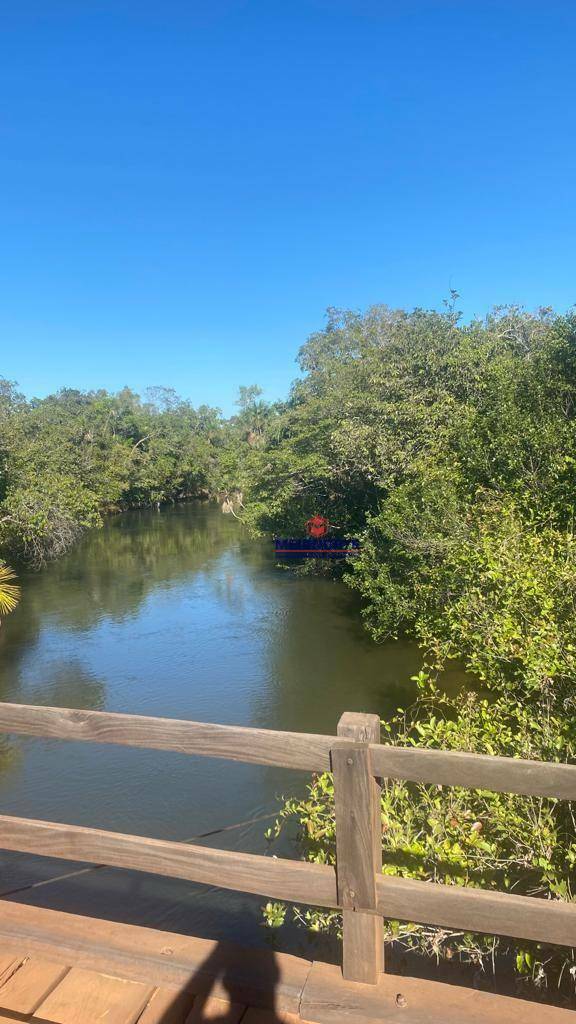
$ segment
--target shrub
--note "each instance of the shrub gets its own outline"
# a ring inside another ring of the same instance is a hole
[[[382,838],[384,873],[408,878],[511,892],[547,899],[573,900],[576,863],[575,807],[570,802],[467,789],[407,783],[384,779],[382,798]],[[474,693],[448,699],[423,672],[418,679],[422,692],[415,705],[383,724],[384,741],[395,745],[461,750],[563,762],[576,756],[576,722],[552,715],[543,706],[538,714],[503,694],[493,701]],[[432,957],[469,961],[486,968],[494,965],[496,954],[513,956],[517,973],[543,987],[556,985],[574,989],[576,978],[575,950],[544,948],[537,944],[396,921],[385,921],[385,936]],[[306,860],[322,863],[335,863],[335,825],[332,775],[325,773],[314,778],[304,799],[288,798],[269,837],[276,837],[288,823],[296,823],[299,845]],[[296,918],[314,931],[341,930],[341,917],[336,912],[307,908],[295,908]],[[274,904],[274,919],[282,917]]]
[[[65,552],[87,527],[98,524],[100,520],[96,496],[72,477],[56,474],[44,479],[41,483],[27,482],[9,491],[3,504],[0,525],[0,538],[4,544],[19,555],[38,565]]]

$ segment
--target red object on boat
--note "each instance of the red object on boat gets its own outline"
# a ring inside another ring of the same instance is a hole
[[[328,530],[329,523],[327,518],[321,516],[315,515],[306,522],[306,531],[308,536],[313,537],[321,537],[325,536]]]

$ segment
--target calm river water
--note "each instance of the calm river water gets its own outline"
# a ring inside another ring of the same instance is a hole
[[[188,504],[162,511],[129,513],[109,519],[102,530],[91,532],[66,558],[22,579],[22,604],[0,629],[0,700],[96,709],[331,734],[344,710],[391,711],[410,698],[420,660],[415,647],[403,643],[376,646],[362,629],[357,601],[343,585],[325,579],[297,578],[274,566],[271,542],[249,540],[240,524],[211,504]],[[188,838],[275,811],[279,795],[305,791],[305,774],[161,752],[10,737],[0,741],[5,752],[0,769],[1,812],[171,839]],[[13,899],[200,935],[234,938],[249,943],[263,942],[259,898],[108,868],[27,890],[29,885],[77,868],[67,862],[1,852],[0,895],[17,890]],[[265,853],[264,830],[270,822],[261,820],[199,841],[223,848]],[[290,928],[280,934],[279,946],[302,951],[303,936]]]

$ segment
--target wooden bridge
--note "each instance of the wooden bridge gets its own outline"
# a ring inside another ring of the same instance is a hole
[[[0,815],[0,848],[164,875],[318,907],[337,908],[343,912],[342,968],[264,950],[250,951],[157,930],[107,922],[0,900],[0,1021],[26,1021],[45,1024],[198,1024],[202,1021],[254,1024],[307,1021],[322,1024],[388,1022],[411,1024],[498,1024],[517,1020],[525,1024],[576,1024],[575,1012],[433,981],[395,976],[384,971],[383,917],[576,948],[576,904],[405,879],[383,875],[380,816],[380,779],[387,777],[426,783],[576,800],[576,766],[444,751],[381,745],[378,716],[344,713],[335,736],[293,733],[119,714],[2,703],[0,707],[0,732],[56,739],[151,748],[317,772],[333,771],[336,815],[336,867],[221,850],[58,823]]]

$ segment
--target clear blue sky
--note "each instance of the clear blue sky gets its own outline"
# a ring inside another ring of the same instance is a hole
[[[259,382],[269,399],[282,396],[295,373],[294,355],[308,334],[322,325],[327,305],[358,308],[373,304],[440,306],[450,287],[457,287],[467,317],[507,301],[565,308],[575,303],[576,201],[576,5],[572,2],[469,0],[354,0],[0,0],[0,301],[1,375],[18,380],[26,395],[42,395],[60,386],[101,387],[172,385],[187,397],[232,410],[237,385]]]

